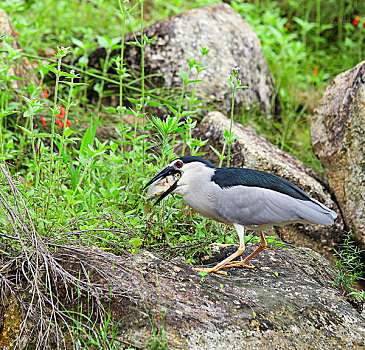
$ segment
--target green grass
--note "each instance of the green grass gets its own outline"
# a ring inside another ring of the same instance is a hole
[[[336,256],[334,273],[335,277],[335,281],[333,282],[336,286],[340,287],[344,295],[354,294],[354,285],[356,280],[362,279],[363,271],[363,265],[364,265],[361,261],[361,253],[364,252],[360,250],[351,239],[350,233],[348,233],[343,242],[339,248],[335,250],[335,256]]]
[[[25,247],[32,257],[37,256],[34,239],[44,241],[44,249],[52,253],[55,249],[51,243],[96,246],[119,255],[137,252],[141,249],[150,249],[166,257],[183,256],[191,263],[197,263],[211,242],[234,243],[238,237],[232,229],[224,227],[222,232],[214,223],[194,213],[178,198],[170,197],[145,216],[146,196],[141,189],[148,179],[177,155],[178,145],[183,153],[199,155],[199,148],[206,142],[191,137],[197,121],[192,119],[196,102],[194,91],[199,72],[205,68],[200,63],[208,48],[202,48],[201,55],[188,62],[185,72],[181,71],[181,91],[164,91],[165,99],[149,86],[143,72],[130,72],[123,62],[123,47],[116,45],[122,33],[136,31],[154,22],[188,9],[208,4],[214,1],[187,1],[122,2],[110,0],[58,0],[42,1],[4,0],[1,7],[7,10],[24,51],[37,67],[38,75],[44,86],[30,84],[19,91],[13,88],[14,77],[8,74],[12,64],[22,56],[10,48],[6,38],[0,61],[0,155],[2,167],[0,193],[4,199],[1,203],[0,251],[10,262]],[[320,163],[311,151],[309,125],[313,110],[325,87],[340,72],[351,68],[364,58],[364,5],[362,1],[339,2],[339,13],[333,11],[333,4],[318,1],[300,2],[273,2],[266,0],[253,2],[233,1],[232,5],[252,26],[262,42],[263,51],[276,82],[282,106],[282,114],[265,120],[258,111],[235,115],[235,119],[249,125],[283,150],[291,153],[308,165],[321,172]],[[75,334],[90,343],[106,342],[107,329],[93,329],[92,333],[84,334],[79,320],[90,320],[90,315],[73,310]],[[349,251],[340,258],[338,283],[351,295],[350,286],[359,275],[345,266],[357,252]],[[87,57],[98,45],[105,47],[109,55],[103,63],[102,71],[91,71],[87,67]],[[105,83],[112,81],[119,88],[120,100],[117,108],[102,105],[102,98],[108,95]],[[162,104],[171,111],[171,117],[163,121],[149,114],[149,105]],[[162,329],[152,331],[150,348],[165,345]],[[112,127],[116,137],[104,140],[95,134],[97,127]],[[22,239],[18,234],[21,227],[28,227],[31,221],[38,235]],[[86,84],[93,87],[99,98],[94,106],[87,100]],[[235,136],[227,129],[224,146],[229,148]],[[14,227],[6,213],[12,213],[20,219],[18,227]],[[131,93],[121,91],[137,81],[139,87]],[[115,325],[111,324],[109,314],[105,311],[105,320],[114,335]],[[235,76],[230,79],[233,91],[241,84]],[[134,43],[143,49],[150,44],[147,40]],[[109,56],[113,49],[118,49],[119,57]],[[113,76],[107,75],[107,70],[112,67],[116,70]],[[135,122],[129,125],[123,121],[132,116]],[[363,16],[355,26],[351,21],[358,16]],[[223,160],[223,150],[216,150],[217,155]],[[61,127],[68,121],[72,123],[68,128]],[[180,121],[181,116],[187,118],[186,124]],[[44,88],[51,96],[45,99]],[[43,62],[35,56],[47,57]],[[19,205],[20,198],[24,198],[24,205]],[[31,272],[34,261],[29,259]],[[77,66],[72,65],[82,55]],[[141,4],[145,9],[142,17]]]
[[[312,154],[309,135],[309,122],[315,105],[318,101],[325,87],[336,74],[354,66],[363,59],[364,45],[362,38],[365,33],[363,17],[365,6],[362,1],[338,2],[339,13],[332,11],[330,5],[324,2],[312,0],[302,4],[290,1],[282,2],[257,1],[253,2],[233,1],[232,5],[251,25],[262,42],[263,51],[278,87],[283,111],[280,117],[267,122],[262,120],[259,114],[251,113],[247,116],[235,116],[235,120],[242,120],[282,149],[291,153],[316,170],[322,171],[319,160]],[[101,43],[101,38],[107,38],[110,43],[121,36],[121,16],[118,1],[106,0],[82,1],[70,0],[42,2],[32,1],[28,2],[20,1],[5,1],[4,7],[12,12],[14,28],[19,32],[19,39],[26,52],[37,54],[52,53],[56,45],[73,46],[73,60],[80,54],[86,57],[95,47],[96,43]],[[195,1],[187,2],[177,1],[155,1],[151,4],[145,4],[145,26],[187,9],[221,1]],[[139,8],[132,2],[125,7],[124,15],[125,31],[139,30]],[[102,81],[94,86],[102,98],[104,94]],[[356,26],[351,23],[356,18],[360,19]]]

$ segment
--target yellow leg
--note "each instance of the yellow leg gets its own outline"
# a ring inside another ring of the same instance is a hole
[[[240,244],[240,246],[236,252],[225,259],[219,263],[215,266],[211,268],[193,268],[193,270],[200,272],[204,272],[208,273],[213,272],[227,275],[227,273],[223,271],[218,271],[222,268],[227,266],[224,266],[229,263],[237,257],[238,257],[244,252],[245,248],[244,245],[242,248]]]
[[[243,260],[241,258],[241,261],[232,261],[226,264],[225,264],[224,268],[232,267],[236,267],[240,266],[248,268],[254,268],[253,266],[249,266],[246,264],[261,252],[266,249],[267,245],[267,243],[265,239],[264,235],[261,231],[261,241],[259,247],[253,252]]]
[[[193,268],[193,270],[200,272],[204,272],[208,273],[212,272],[220,274],[224,274],[227,275],[227,273],[223,271],[218,271],[222,268],[227,266],[226,265],[231,263],[234,259],[240,256],[245,251],[245,247],[244,238],[245,234],[244,227],[240,225],[236,224],[234,224],[234,225],[239,236],[240,243],[237,251],[219,263],[215,266],[211,268]]]

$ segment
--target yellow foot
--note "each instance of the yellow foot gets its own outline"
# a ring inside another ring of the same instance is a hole
[[[193,270],[200,272],[210,273],[213,272],[218,274],[227,275],[228,275],[228,273],[224,271],[220,271],[219,269],[215,269],[214,267],[212,268],[193,268]]]
[[[241,257],[240,261],[233,261],[229,262],[223,266],[221,267],[223,268],[238,267],[242,267],[250,269],[255,269],[255,267],[250,265],[247,265]]]
[[[247,263],[243,263],[243,261],[236,261],[228,263],[221,268],[239,267],[242,267],[250,269],[255,269],[255,266],[247,265]]]

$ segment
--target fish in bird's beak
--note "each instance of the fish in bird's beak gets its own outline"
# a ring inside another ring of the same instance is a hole
[[[161,200],[171,193],[176,189],[178,180],[180,177],[180,172],[173,167],[168,166],[151,179],[144,187],[144,189],[150,186],[148,190],[147,196],[147,200],[149,201],[156,197],[160,197],[155,203],[154,205],[158,204]]]
[[[165,193],[168,189],[172,187],[175,181],[175,176],[173,175],[168,175],[168,176],[161,179],[157,180],[151,184],[151,185],[148,189],[147,195],[147,199],[150,200],[154,198],[159,197]]]

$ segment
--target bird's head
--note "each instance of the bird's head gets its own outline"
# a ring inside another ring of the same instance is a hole
[[[160,197],[155,204],[157,204],[164,198],[168,195],[176,190],[180,184],[179,182],[185,174],[185,178],[193,174],[197,175],[201,170],[201,169],[206,167],[211,168],[215,168],[215,166],[209,162],[201,158],[193,156],[184,156],[174,160],[168,164],[168,166],[163,169],[150,180],[144,187],[145,188],[151,186],[149,193],[149,198]]]

